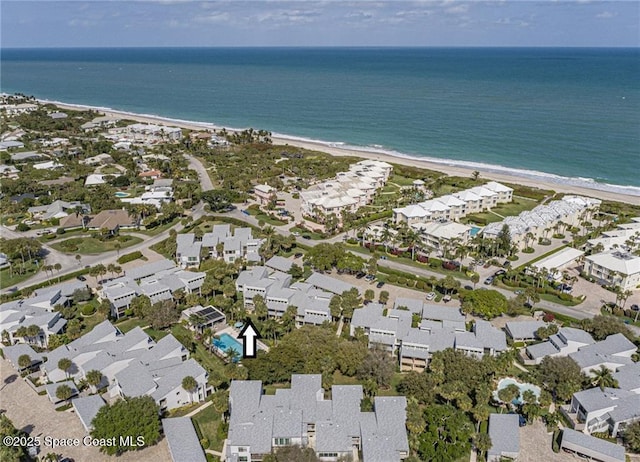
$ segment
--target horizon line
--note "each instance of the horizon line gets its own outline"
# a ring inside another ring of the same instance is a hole
[[[618,46],[612,45],[603,46],[597,45],[555,45],[175,45],[159,46],[149,45],[131,46],[123,45],[120,46],[0,46],[0,50],[54,50],[67,49],[71,50],[98,49],[341,49],[459,49],[633,49],[640,49],[640,45],[634,46],[622,45]]]

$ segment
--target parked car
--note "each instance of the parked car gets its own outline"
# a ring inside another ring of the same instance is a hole
[[[503,269],[499,269],[501,270],[496,271],[493,276],[494,278],[498,276],[506,274],[506,271]]]
[[[294,256],[294,258],[299,258],[303,256],[303,254],[301,253],[296,253]]]
[[[80,275],[76,277],[77,279],[78,280],[83,282],[86,281],[86,277],[81,275]]]
[[[367,275],[366,277],[365,275],[365,280],[372,282],[375,280],[375,275]]]
[[[306,235],[306,234],[302,236],[303,239],[310,240],[311,238],[311,236],[310,235]]]
[[[508,260],[507,260],[502,264],[503,268],[509,268],[511,266],[511,262]]]
[[[431,301],[435,299],[436,297],[436,293],[434,292],[430,292],[426,294],[426,300]]]
[[[448,261],[443,263],[443,267],[448,270],[457,270],[459,269],[461,265],[459,262],[455,261]]]
[[[640,306],[638,304],[634,304],[632,305],[631,305],[630,309],[633,311],[640,311]]]
[[[384,286],[385,284],[385,282],[383,281],[379,281],[376,285],[377,288],[380,288]]]
[[[363,272],[358,272],[355,277],[357,278],[355,279],[361,279],[367,275]]]
[[[487,277],[484,282],[485,285],[492,285],[494,281],[494,277],[492,276],[488,277]]]
[[[388,258],[387,256],[383,255],[380,257],[380,259],[385,260],[389,259]]]

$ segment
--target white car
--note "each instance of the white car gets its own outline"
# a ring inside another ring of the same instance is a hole
[[[426,300],[430,301],[435,299],[436,295],[436,293],[434,292],[430,292],[426,294]]]

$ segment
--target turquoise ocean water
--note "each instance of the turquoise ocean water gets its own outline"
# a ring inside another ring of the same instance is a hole
[[[394,153],[401,156],[426,157],[450,164],[477,165],[499,171],[640,195],[640,49],[577,49],[299,48],[157,48],[151,49],[2,49],[0,90],[6,93],[20,92],[45,99],[241,128],[252,126],[283,135]]]

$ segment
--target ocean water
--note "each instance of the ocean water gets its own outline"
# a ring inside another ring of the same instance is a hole
[[[447,164],[480,165],[487,169],[557,181],[640,194],[640,49],[588,49],[302,48],[157,48],[149,49],[2,49],[0,91],[10,93],[19,92],[45,99],[216,124],[234,128],[255,127],[287,136],[440,161]]]

